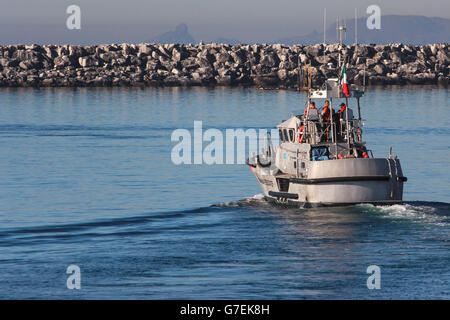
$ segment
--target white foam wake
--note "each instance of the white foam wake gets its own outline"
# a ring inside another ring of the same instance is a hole
[[[371,212],[379,213],[382,217],[394,219],[407,219],[411,221],[422,222],[428,222],[435,223],[439,225],[447,225],[449,224],[447,216],[438,215],[435,207],[423,205],[400,204],[385,206],[375,206],[368,204],[360,205],[360,207],[367,210]]]
[[[261,205],[265,203],[264,196],[263,194],[256,194],[254,196],[235,201],[219,203],[220,204],[216,204],[213,206],[220,207],[239,207]]]

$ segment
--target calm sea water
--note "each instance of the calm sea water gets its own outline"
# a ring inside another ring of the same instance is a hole
[[[376,156],[386,156],[390,145],[399,156],[408,181],[405,186],[404,205],[376,207],[370,205],[309,209],[286,209],[267,204],[254,177],[245,165],[174,165],[171,161],[171,134],[177,127],[192,130],[194,120],[203,120],[203,127],[226,128],[273,128],[293,112],[302,112],[305,97],[302,93],[287,91],[260,91],[253,89],[180,89],[1,89],[0,97],[0,298],[103,299],[305,299],[373,299],[450,298],[450,187],[449,183],[450,91],[445,87],[372,89],[363,98],[364,136]],[[68,290],[66,268],[73,263],[81,268],[81,290]],[[381,269],[381,290],[369,290],[366,285],[368,265],[378,265]]]

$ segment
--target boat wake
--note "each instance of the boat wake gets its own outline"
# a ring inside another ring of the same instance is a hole
[[[290,212],[297,210],[300,213],[305,213],[305,210],[310,210],[323,212],[327,211],[335,213],[339,212],[343,214],[348,213],[358,213],[370,215],[388,219],[401,220],[407,220],[415,222],[429,222],[437,225],[446,226],[450,226],[450,203],[438,202],[416,201],[412,201],[401,204],[377,206],[370,204],[363,204],[347,206],[327,207],[317,207],[312,209],[288,207],[284,209]],[[212,205],[212,207],[227,208],[239,208],[246,207],[256,209],[260,209],[265,211],[270,210],[276,211],[283,210],[283,206],[277,205],[267,201],[262,194],[257,194],[252,197],[242,199],[235,201],[220,203]]]
[[[263,206],[268,204],[268,203],[265,199],[263,194],[257,194],[252,197],[246,198],[239,200],[229,202],[225,202],[212,205],[212,207],[246,207]]]
[[[362,213],[373,214],[380,216],[380,217],[389,219],[406,220],[416,222],[427,222],[442,226],[446,226],[450,225],[450,204],[441,202],[411,201],[413,202],[406,202],[403,204],[399,204],[387,206],[375,206],[368,204],[363,204],[355,206],[360,209]]]
[[[403,221],[429,224],[446,227],[450,226],[450,204],[441,202],[429,202],[419,201],[407,202],[401,205],[379,206],[364,204],[342,207],[297,208],[280,206],[266,200],[263,194],[257,194],[253,196],[235,201],[219,203],[209,206],[183,210],[151,213],[138,216],[96,220],[82,222],[51,225],[42,225],[0,229],[1,246],[25,241],[29,244],[31,240],[50,241],[57,239],[70,239],[97,236],[110,236],[114,234],[133,235],[153,234],[173,230],[185,230],[189,228],[216,225],[214,221],[205,221],[201,218],[201,223],[193,221],[194,216],[207,214],[220,215],[229,210],[248,210],[263,212],[272,215],[286,214],[293,215],[304,215],[309,217],[320,216],[324,218],[334,215],[363,215],[367,217],[386,219],[393,221]],[[135,229],[139,224],[139,230]]]

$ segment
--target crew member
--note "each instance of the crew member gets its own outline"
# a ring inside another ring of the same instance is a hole
[[[331,115],[330,108],[330,104],[328,100],[326,100],[323,108],[321,113],[323,121],[328,122],[330,121],[330,113]],[[328,124],[324,123],[326,124],[323,124],[322,130],[326,130],[326,136],[322,134],[322,141],[328,141],[329,139],[329,132],[330,128]]]
[[[311,102],[309,108],[308,107],[306,108],[305,109],[304,115],[306,116],[308,112],[308,108],[309,110],[316,109],[315,104],[315,102]]]
[[[347,107],[345,103],[341,103],[341,108],[338,113],[340,117],[341,118],[342,118],[341,116],[345,111]]]
[[[337,116],[337,120],[340,121],[338,120],[344,119],[346,108],[347,110],[347,107],[345,103],[342,103],[340,104],[341,108],[338,113]],[[340,131],[341,131],[342,128],[337,129]]]
[[[325,121],[330,121],[330,113],[329,102],[327,99],[325,102],[325,105],[322,110],[322,116]]]

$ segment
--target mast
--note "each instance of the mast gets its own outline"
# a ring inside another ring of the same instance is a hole
[[[357,26],[357,8],[355,8],[355,60],[356,62],[358,47],[358,43]]]
[[[339,25],[339,17],[337,17],[336,24],[336,40],[338,43],[339,39],[339,33],[338,29]]]
[[[345,113],[346,119],[345,124],[346,122],[346,128],[347,144],[348,150],[350,150],[350,144],[349,127],[348,110],[349,109],[348,102],[348,97],[346,97],[346,108]]]
[[[356,46],[358,42],[357,35],[357,8],[355,8],[355,44]]]
[[[333,98],[330,98],[330,120],[331,142],[334,143],[335,141],[335,136],[334,138],[335,132],[333,125]]]
[[[339,34],[339,43],[342,48],[344,38],[346,33],[347,28],[345,27],[347,26],[341,25],[339,23],[339,19],[338,22],[337,30]]]
[[[298,54],[298,62],[297,60],[298,66],[298,71],[299,79],[298,77],[299,82],[299,86],[298,90],[300,91],[304,86],[303,81],[304,76],[303,75],[303,70],[301,65],[300,54]]]
[[[343,68],[346,64],[347,57],[342,57],[342,61],[341,58],[341,51],[340,51],[343,47],[343,40],[344,40],[347,28],[346,27],[346,21],[344,25],[339,24],[339,18],[338,21],[337,30],[339,33],[339,45],[340,45],[338,65],[339,75],[338,77],[339,81],[339,97],[341,97],[342,91],[342,72]],[[345,97],[346,103],[346,107],[344,116],[345,116],[346,135],[347,141],[347,145],[349,151],[350,149],[350,140],[349,131],[348,110],[349,106],[348,105],[348,97]],[[340,122],[341,119],[339,119],[339,123],[335,125],[337,125],[341,126]],[[336,153],[337,151],[337,138],[336,140]],[[341,127],[339,128],[342,129]]]
[[[323,33],[323,43],[325,46],[326,42],[326,15],[327,11],[326,13],[326,8],[324,8],[324,12],[323,27],[324,32]]]

